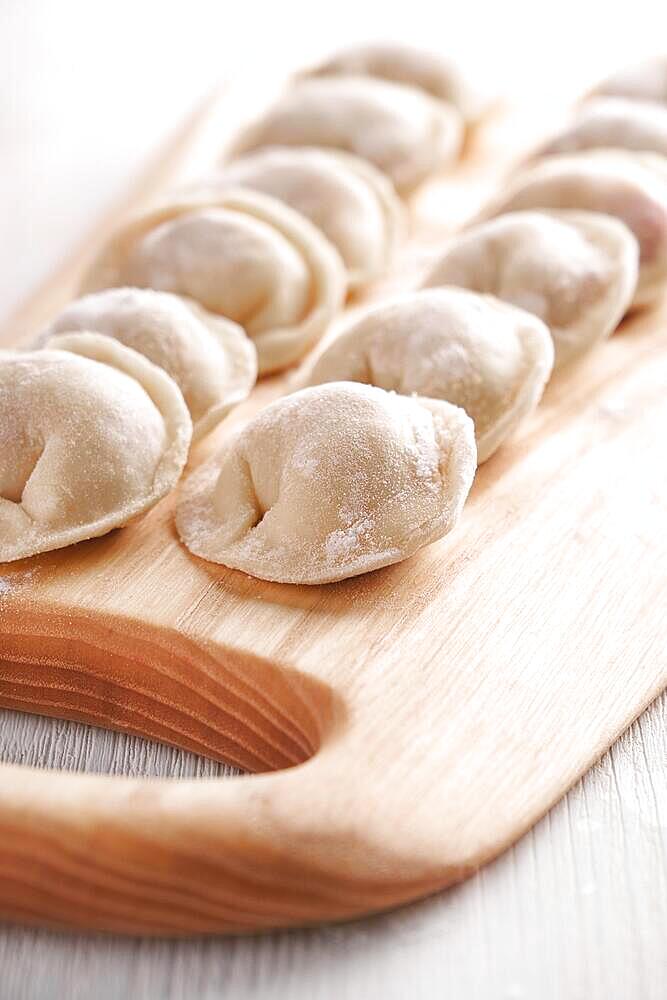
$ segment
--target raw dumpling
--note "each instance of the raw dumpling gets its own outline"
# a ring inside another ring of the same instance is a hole
[[[572,123],[538,150],[536,156],[546,156],[604,148],[614,148],[658,153],[667,156],[667,106],[646,101],[635,101],[623,98],[601,97],[586,102],[579,107]]]
[[[640,253],[639,281],[633,302],[636,306],[648,304],[662,293],[667,275],[667,174],[662,175],[658,165],[653,167],[650,156],[612,150],[550,157],[520,172],[509,185],[480,215],[476,221],[481,221],[513,211],[529,209],[572,209],[602,213],[618,218],[631,229],[638,241]]]
[[[406,559],[419,548],[443,536],[456,524],[475,472],[475,447],[472,423],[462,410],[442,401],[407,398],[350,382],[306,389],[272,403],[228,441],[221,454],[191,475],[182,488],[176,516],[177,529],[184,543],[194,554],[267,580],[306,584],[325,583],[353,576]]]
[[[43,338],[46,342],[53,334],[80,331],[96,332],[109,336],[138,351],[167,372],[179,386],[190,412],[194,427],[193,438],[197,439],[220,422],[232,407],[246,398],[256,381],[257,365],[255,348],[241,327],[229,320],[213,315],[190,302],[168,293],[136,288],[114,288],[85,296],[67,306],[46,331]]]
[[[548,329],[537,317],[498,300],[459,289],[447,288],[413,292],[367,311],[332,342],[314,362],[305,379],[310,385],[341,380],[359,381],[403,394],[445,400],[463,408],[474,421],[479,463],[487,460],[539,401],[553,366],[553,345]]]
[[[411,87],[366,77],[335,76],[302,79],[291,87],[262,117],[243,132],[232,148],[233,155],[268,146],[313,146],[330,147],[352,153],[372,163],[390,178],[399,192],[408,193],[432,173],[444,167],[458,156],[462,140],[462,121],[456,109]]]
[[[628,67],[610,76],[595,88],[594,94],[624,97],[633,99],[667,103],[667,56],[657,56]]]
[[[472,228],[455,237],[427,275],[424,287],[452,285],[490,294],[535,314],[549,326],[554,343],[556,368],[566,364],[612,333],[632,302],[638,277],[638,247],[636,239],[627,227],[616,219],[596,213],[560,212],[547,213],[527,211],[507,214]]]
[[[102,335],[79,333],[53,338],[52,349],[30,352],[0,351],[0,562],[13,561],[107,533],[155,505],[176,483],[186,462],[192,429],[188,411],[177,385],[165,372],[134,351]]]
[[[403,227],[403,207],[389,180],[368,162],[338,151],[296,147],[284,147],[256,151],[232,162],[202,186],[215,190],[230,186],[250,188],[279,199],[305,216],[320,229],[339,252],[348,271],[348,284],[352,288],[376,278],[388,268]]]
[[[125,224],[107,243],[83,282],[83,291],[95,291],[112,286],[143,286],[186,296],[205,309],[242,325],[257,349],[260,374],[277,371],[297,361],[321,335],[344,301],[346,283],[344,266],[337,251],[314,225],[286,205],[258,192],[232,189],[218,194],[206,193],[177,196]]]
[[[310,72],[310,75],[353,75],[377,77],[392,82],[411,85],[455,106],[466,121],[476,121],[484,113],[487,103],[479,92],[474,89],[454,62],[434,52],[395,42],[355,45],[337,53]]]

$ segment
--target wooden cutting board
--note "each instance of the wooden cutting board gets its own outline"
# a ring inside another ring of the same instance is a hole
[[[515,841],[566,791],[666,684],[667,545],[666,516],[667,308],[638,315],[574,371],[553,381],[537,414],[479,472],[460,525],[453,534],[402,564],[342,583],[313,587],[270,584],[194,558],[177,542],[170,497],[138,523],[100,539],[0,568],[0,705],[136,732],[263,774],[232,779],[176,781],[120,778],[0,767],[0,916],[18,921],[146,934],[243,931],[352,917],[432,893],[469,874]],[[412,234],[392,279],[368,293],[373,299],[410,284],[431,247],[466,218],[500,182],[509,164],[538,134],[515,116],[500,113],[476,133],[459,168],[422,189],[411,204]],[[229,94],[214,108],[202,108],[70,263],[0,332],[2,346],[26,342],[74,292],[81,269],[120,212],[176,179],[193,177],[238,123],[245,102]],[[194,466],[216,448],[229,428],[290,385],[286,378],[264,381],[246,404],[192,455]]]

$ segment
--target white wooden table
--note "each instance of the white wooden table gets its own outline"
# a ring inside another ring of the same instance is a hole
[[[667,696],[655,703],[587,776],[513,849],[460,887],[394,913],[353,924],[250,938],[169,942],[69,936],[0,926],[0,997],[15,1000],[38,998],[281,998],[313,1000],[320,998],[468,998],[472,1000],[662,1000],[667,990]],[[261,66],[294,64],[330,44],[375,33],[378,10],[342,1],[325,10],[304,3],[246,4],[242,11],[208,0],[180,5],[123,1],[104,6],[76,0],[0,0],[0,319],[61,259],[129,180],[134,170],[216,77]],[[490,79],[503,68],[506,89],[574,93],[601,70],[667,38],[667,14],[660,24],[653,3],[637,0],[630,24],[626,11],[568,0],[549,13],[540,5],[515,2],[492,6],[480,1],[467,4],[452,26],[445,10],[436,14],[427,2],[412,3],[409,32],[398,14],[382,7],[383,35],[442,41],[483,66]],[[224,768],[172,749],[78,725],[0,711],[0,760],[50,767],[167,776],[224,774]],[[497,40],[515,38],[509,52]],[[604,40],[596,31],[604,15]]]

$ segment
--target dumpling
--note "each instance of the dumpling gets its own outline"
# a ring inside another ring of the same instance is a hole
[[[220,454],[195,472],[182,487],[175,520],[180,537],[193,554],[266,580],[304,584],[325,583],[350,577],[400,561],[447,533],[456,523],[473,480],[476,462],[472,423],[462,410],[442,401],[408,398],[350,382],[305,389],[272,403],[228,441]]]
[[[472,122],[478,120],[486,109],[488,103],[465,77],[457,64],[437,53],[397,42],[380,42],[353,46],[337,53],[311,71],[309,75],[353,75],[377,77],[392,82],[411,85],[455,106],[466,121]]]
[[[82,291],[96,291],[112,286],[134,286],[151,288],[187,296],[206,310],[242,325],[256,346],[260,374],[281,370],[298,360],[321,335],[344,301],[346,285],[344,265],[337,251],[314,225],[286,205],[259,192],[230,189],[222,194],[204,193],[178,196],[127,222],[106,244],[84,280]]]
[[[493,298],[454,288],[416,291],[366,311],[325,348],[304,376],[309,385],[342,380],[359,381],[403,394],[445,400],[463,408],[474,421],[479,463],[487,460],[539,401],[553,366],[553,345],[548,329],[537,317]]]
[[[194,427],[193,439],[197,439],[218,424],[232,407],[247,398],[256,380],[257,370],[256,350],[242,328],[231,321],[205,311],[193,303],[168,293],[136,288],[114,288],[85,296],[68,305],[45,332],[41,340],[46,341],[54,334],[79,331],[95,332],[109,336],[139,352],[168,373],[180,388],[191,415]]]
[[[549,326],[554,343],[556,368],[567,364],[614,331],[632,302],[638,277],[638,244],[630,230],[618,220],[602,214],[564,211],[548,213],[526,211],[507,214],[472,228],[455,237],[433,265],[424,282],[424,287],[452,285],[495,296],[535,314]]]
[[[28,352],[0,351],[0,563],[16,560],[107,533],[154,506],[177,483],[187,458],[192,428],[188,411],[177,385],[167,374],[138,353],[105,336],[81,332],[54,338],[50,349]]]
[[[460,151],[462,139],[462,119],[454,108],[411,87],[362,76],[334,76],[302,79],[289,88],[265,114],[243,131],[231,148],[232,155],[267,146],[312,146],[329,147],[349,152],[369,161],[390,178],[400,193],[408,193],[434,172],[456,159]]]
[[[667,103],[667,56],[658,56],[643,61],[614,73],[595,88],[594,94],[624,97],[633,99]]]
[[[572,209],[602,213],[618,218],[631,229],[638,241],[640,253],[639,279],[634,299],[634,305],[647,305],[662,293],[667,275],[667,174],[662,175],[658,165],[654,167],[649,156],[614,150],[583,153],[548,158],[520,172],[474,221],[482,221],[510,212],[529,209]]]
[[[387,270],[403,228],[403,207],[390,181],[367,161],[339,151],[296,147],[282,147],[256,151],[230,163],[203,185],[214,191],[229,186],[250,188],[279,199],[306,217],[321,230],[339,252],[347,269],[349,286],[353,288],[372,280]]]
[[[614,148],[638,151],[646,151],[667,155],[667,106],[645,101],[636,101],[624,98],[600,97],[586,102],[579,107],[572,122],[537,151],[537,156],[546,156],[604,148]]]

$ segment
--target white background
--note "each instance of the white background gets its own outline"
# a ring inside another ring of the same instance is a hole
[[[569,100],[604,71],[667,45],[667,13],[659,14],[657,0],[627,3],[411,2],[401,4],[350,2],[142,2],[79,0],[0,0],[0,322],[85,234],[105,207],[116,200],[142,163],[211,85],[239,74],[248,78],[310,60],[340,43],[377,36],[423,42],[458,56],[493,89],[527,102]],[[402,912],[347,927],[271,935],[261,939],[170,944],[77,938],[7,928],[0,932],[0,995],[10,997],[134,997],[437,998],[652,1000],[664,997],[667,980],[667,871],[665,833],[667,798],[666,700],[662,699],[544,821],[513,850],[460,888]],[[157,773],[196,773],[209,766],[134,739],[0,713],[1,759]]]

